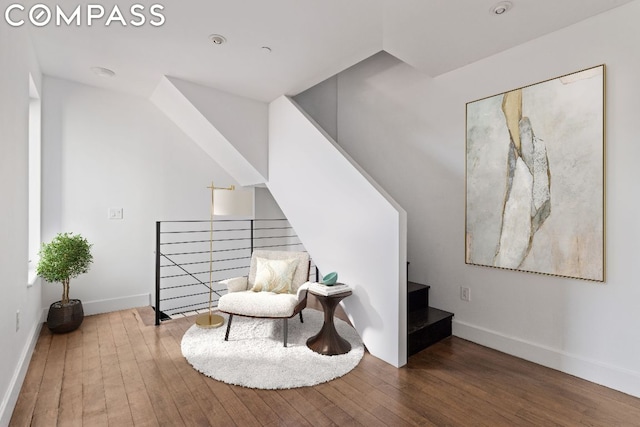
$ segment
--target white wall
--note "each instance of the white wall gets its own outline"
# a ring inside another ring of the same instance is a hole
[[[338,124],[338,74],[328,79],[299,94],[294,97],[295,101],[301,106],[303,106],[306,113],[311,116],[332,139],[337,140]]]
[[[259,188],[255,188],[255,219],[281,219],[286,218],[284,214],[270,192],[267,188]]]
[[[0,291],[3,303],[0,312],[0,340],[2,347],[0,354],[0,425],[8,425],[41,325],[41,289],[39,279],[32,286],[27,287],[28,245],[28,127],[29,105],[29,73],[33,75],[36,88],[40,89],[41,77],[29,40],[24,30],[16,29],[0,24],[0,198],[3,211],[0,221]],[[16,313],[20,310],[20,328],[16,332]]]
[[[343,301],[347,313],[371,354],[398,367],[406,363],[406,294],[406,213],[371,180],[323,131],[288,98],[283,96],[272,102],[269,111],[269,164],[270,176],[267,185],[317,266],[324,273],[337,271],[341,282],[347,283],[354,288],[353,295]],[[314,204],[307,203],[310,196],[318,201]]]
[[[266,180],[266,158],[267,140],[266,134],[267,108],[266,104],[217,91],[203,86],[164,76],[159,82],[150,99],[166,116],[178,126],[207,154],[218,161],[231,176],[243,186],[263,184]]]
[[[640,244],[640,203],[637,196],[640,173],[637,163],[640,153],[636,129],[640,107],[640,58],[638,54],[640,2],[636,1],[627,5],[465,67],[432,79],[387,54],[382,53],[340,74],[337,81],[338,143],[362,166],[408,211],[408,259],[411,263],[409,274],[410,280],[431,284],[431,305],[455,312],[453,334],[640,397],[640,285]],[[604,284],[464,265],[465,103],[602,63],[607,65],[607,280]],[[459,297],[461,285],[471,288],[471,302],[462,302]],[[312,100],[311,92],[297,98],[303,107]]]
[[[266,180],[268,173],[268,103],[242,97],[180,79],[169,77],[171,82],[210,123],[221,133],[256,170]]]
[[[149,295],[154,293],[155,220],[209,219],[210,194],[207,187],[213,179],[218,186],[238,184],[148,100],[48,77],[44,81],[43,108],[43,240],[48,241],[58,232],[69,231],[83,234],[93,245],[94,262],[90,272],[71,281],[71,296],[82,300],[87,314],[149,304]],[[44,284],[43,300],[45,306],[60,298],[60,284]],[[124,208],[124,220],[109,220],[107,214],[110,207]]]

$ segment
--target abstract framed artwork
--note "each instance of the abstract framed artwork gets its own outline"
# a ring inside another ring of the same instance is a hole
[[[465,262],[469,264],[604,282],[605,270],[605,65],[594,67],[468,103],[466,107],[466,216]]]

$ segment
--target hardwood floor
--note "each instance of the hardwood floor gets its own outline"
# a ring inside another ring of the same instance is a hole
[[[181,355],[180,342],[182,335],[193,323],[192,319],[171,320],[158,327],[152,326],[152,310],[148,309],[129,310],[87,317],[79,330],[63,335],[53,335],[44,327],[40,336],[11,421],[11,426],[159,426],[318,426],[333,425],[400,426],[409,425],[432,426],[499,426],[540,425],[640,426],[640,399],[452,337],[412,357],[406,367],[396,369],[367,354],[356,369],[339,379],[313,387],[277,391],[255,390],[220,383],[202,375],[192,369]]]

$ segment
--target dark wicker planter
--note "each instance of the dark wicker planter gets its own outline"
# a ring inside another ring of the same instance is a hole
[[[62,305],[60,301],[55,302],[50,306],[47,319],[47,327],[54,333],[65,333],[70,332],[78,328],[82,323],[84,316],[83,307],[81,301],[77,299],[70,299],[68,305]]]

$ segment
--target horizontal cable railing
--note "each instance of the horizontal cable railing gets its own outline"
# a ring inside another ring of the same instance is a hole
[[[286,219],[267,219],[263,220],[213,220],[213,246],[210,240],[210,220],[178,221],[156,221],[156,281],[155,300],[156,326],[162,321],[181,315],[190,315],[209,310],[209,284],[211,275],[213,306],[217,308],[217,301],[226,291],[226,287],[217,282],[230,278],[248,275],[252,251],[256,249],[306,251],[293,228]],[[310,272],[310,280],[317,280],[318,271],[312,261]]]

